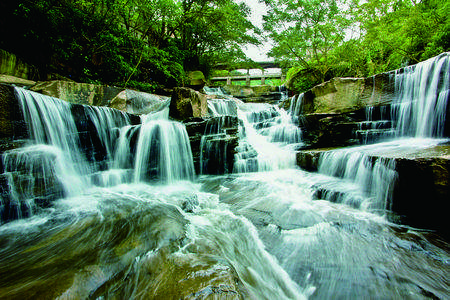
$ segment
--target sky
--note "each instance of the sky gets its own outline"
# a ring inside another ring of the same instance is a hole
[[[271,44],[268,42],[263,42],[263,44],[259,46],[248,46],[244,48],[244,51],[248,57],[255,61],[259,62],[264,61],[268,61],[273,60],[267,56],[267,52],[271,50]],[[249,6],[251,10],[251,14],[250,19],[254,25],[262,29],[262,22],[263,24],[262,15],[266,12],[266,8],[264,4],[259,2],[259,0],[241,0]]]

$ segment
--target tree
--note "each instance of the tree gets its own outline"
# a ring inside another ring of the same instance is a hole
[[[341,1],[333,0],[266,0],[265,2],[268,7],[268,15],[264,17],[264,29],[269,32],[269,36],[273,39],[276,45],[269,54],[278,60],[287,64],[300,66],[304,69],[310,70],[318,82],[322,82],[327,78],[327,74],[332,66],[332,50],[339,46],[344,39],[346,29],[350,24],[348,11],[345,0]]]
[[[91,0],[2,0],[0,4],[0,47],[16,54],[46,73],[55,72],[78,81],[99,82],[124,86],[131,86],[150,91],[158,88],[182,85],[185,71],[203,67],[206,71],[214,62],[226,59],[232,60],[241,59],[243,54],[240,50],[240,43],[257,43],[257,31],[247,19],[249,9],[243,4],[237,4],[231,0]]]

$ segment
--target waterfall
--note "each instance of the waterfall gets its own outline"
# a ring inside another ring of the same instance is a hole
[[[30,140],[21,142],[25,146],[1,153],[3,171],[0,192],[0,299],[110,299],[224,299],[390,299],[449,298],[448,263],[448,245],[434,235],[407,226],[394,224],[372,211],[390,209],[389,195],[396,175],[389,152],[435,144],[437,139],[426,139],[418,146],[418,139],[411,139],[408,146],[403,139],[387,143],[335,150],[323,155],[318,172],[307,172],[295,167],[295,151],[302,143],[302,136],[291,115],[275,105],[235,102],[236,111],[232,114],[228,109],[232,102],[215,99],[211,118],[197,122],[191,127],[201,152],[201,163],[209,170],[217,168],[213,160],[230,160],[230,155],[222,156],[223,142],[232,138],[237,145],[234,170],[240,174],[204,174],[195,179],[190,145],[184,124],[167,120],[167,111],[163,104],[157,112],[139,117],[107,108],[97,108],[68,103],[20,89],[15,89],[29,126]],[[200,141],[198,129],[204,127],[204,140]],[[368,110],[368,118],[376,110]]]
[[[140,128],[136,149],[134,165],[134,182],[144,181],[153,178],[168,182],[172,182],[178,180],[188,180],[193,178],[194,174],[194,170],[192,154],[187,133],[184,126],[180,123],[168,121],[151,121],[143,124]]]
[[[396,98],[392,106],[392,114],[396,129],[399,136],[428,137],[442,137],[446,114],[450,88],[450,53],[443,53],[443,54],[420,63],[395,71],[395,80]]]
[[[299,93],[301,94],[297,94],[292,97],[290,104],[289,112],[292,119],[295,124],[299,124],[299,118],[301,117],[302,111],[302,104],[304,96],[304,93]]]
[[[299,144],[301,141],[301,131],[297,126],[293,125],[289,117],[286,112],[282,111],[275,106],[267,104],[244,104],[239,107],[238,114],[241,124],[241,137],[235,160],[234,172],[240,173],[245,172],[265,171],[290,168],[295,166],[295,152],[288,148]]]
[[[96,107],[69,103],[64,101],[16,87],[16,95],[30,134],[30,146],[7,151],[2,156],[4,169],[3,178],[6,178],[8,189],[8,204],[2,200],[2,218],[9,219],[33,215],[36,210],[36,200],[41,208],[49,205],[50,201],[67,196],[76,196],[95,186],[113,186],[123,183],[147,181],[156,179],[167,182],[192,179],[194,175],[193,159],[188,136],[185,127],[181,123],[168,121],[168,106],[165,102],[156,113],[142,116],[142,125],[132,125],[128,114],[106,107]]]
[[[326,152],[320,156],[319,165],[319,173],[344,179],[346,181],[353,183],[360,188],[357,194],[347,191],[341,187],[332,187],[323,191],[320,196],[323,199],[329,200],[334,202],[343,203],[365,210],[374,210],[389,211],[391,207],[392,194],[397,174],[395,170],[395,161],[391,159],[382,157],[378,158],[372,157],[368,151],[374,149],[371,147],[355,147]]]
[[[390,112],[387,106],[381,106],[377,107],[371,106],[365,106],[365,121],[358,122],[358,128],[355,133],[358,140],[363,144],[369,144],[385,140],[392,138],[396,136],[396,131],[392,127],[392,122],[390,119]]]
[[[232,172],[234,163],[233,148],[236,142],[235,138],[228,134],[231,129],[237,127],[237,117],[230,115],[219,115],[219,116],[211,118],[207,121],[204,132],[201,138],[200,147],[200,174],[223,174]],[[236,108],[235,106],[234,114],[236,114]]]
[[[71,104],[52,97],[48,97],[37,93],[27,91],[16,87],[16,91],[21,109],[24,115],[24,118],[31,136],[36,144],[48,144],[53,145],[61,149],[68,157],[68,164],[78,163],[79,169],[83,166],[85,173],[87,168],[84,161],[81,157],[80,141],[77,133],[78,131],[73,117],[71,111]]]
[[[359,122],[355,134],[362,144],[372,144],[376,142],[384,142],[379,144],[326,151],[320,155],[318,172],[330,176],[339,177],[350,183],[359,190],[356,194],[334,186],[319,187],[318,197],[336,202],[345,203],[362,209],[379,210],[390,210],[392,204],[393,190],[397,176],[395,169],[395,161],[388,156],[384,157],[379,152],[373,157],[374,149],[397,152],[401,149],[423,149],[437,144],[440,142],[422,138],[443,137],[448,109],[447,105],[450,94],[450,53],[444,53],[438,56],[417,64],[397,70],[391,74],[390,78],[395,83],[394,99],[391,106],[365,106],[365,121]],[[305,94],[300,94],[292,97],[289,110],[293,122],[298,124],[302,114],[302,101]],[[375,77],[373,77],[373,86],[371,100],[375,94]],[[417,140],[404,139],[412,136]],[[391,140],[396,136],[398,140]]]
[[[225,115],[230,116],[236,116],[237,114],[237,99],[209,99],[208,102],[208,109],[211,116],[221,116]]]

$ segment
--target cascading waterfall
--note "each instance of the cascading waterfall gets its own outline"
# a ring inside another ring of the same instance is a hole
[[[3,162],[10,191],[10,210],[15,207],[16,211],[9,211],[8,216],[20,218],[24,210],[28,216],[35,211],[33,201],[43,201],[42,197],[50,197],[75,196],[94,186],[112,186],[123,183],[157,179],[169,182],[193,178],[194,171],[189,141],[185,128],[180,123],[163,120],[168,114],[168,105],[153,115],[142,117],[142,125],[132,125],[127,114],[110,108],[77,105],[16,87],[16,94],[34,145],[7,152],[3,155]]]
[[[395,98],[389,112],[387,107],[377,107],[377,121],[373,117],[375,108],[370,106],[366,107],[366,121],[360,123],[359,128],[356,132],[362,143],[367,144],[394,138],[414,137],[416,140],[405,139],[402,143],[397,140],[384,142],[375,146],[363,146],[329,151],[322,154],[319,161],[319,173],[342,178],[356,185],[360,191],[358,195],[331,187],[321,189],[320,197],[332,201],[349,204],[363,209],[378,210],[390,210],[393,188],[397,176],[395,170],[395,161],[387,157],[376,158],[371,155],[374,149],[392,151],[404,148],[415,149],[423,149],[442,142],[422,138],[442,137],[450,87],[450,53],[444,53],[439,56],[412,66],[395,71],[391,79],[395,82]],[[301,101],[303,94],[291,100],[290,112],[294,119],[301,114]]]
[[[443,53],[443,54],[412,66],[406,67],[395,72],[396,100],[392,106],[392,114],[396,129],[399,136],[428,137],[442,137],[448,100],[450,93],[450,53]]]
[[[238,111],[238,116],[242,123],[241,137],[235,160],[235,167],[234,172],[239,173],[246,172],[265,171],[290,168],[295,166],[295,152],[288,148],[294,145],[298,145],[301,141],[301,132],[299,128],[293,124],[287,113],[272,105],[264,104],[243,104]]]
[[[144,181],[152,177],[165,181],[171,182],[184,179],[188,180],[193,178],[194,174],[194,169],[191,149],[190,148],[189,139],[183,124],[167,121],[150,121],[141,126],[136,149],[134,168],[134,182]]]
[[[300,93],[293,96],[290,103],[289,113],[294,123],[298,125],[299,123],[299,118],[301,118],[302,112],[302,104],[304,96],[304,93]]]
[[[329,187],[320,195],[322,199],[326,199],[335,202],[347,204],[360,209],[387,211],[391,209],[391,202],[393,190],[397,174],[395,171],[395,161],[388,158],[373,158],[368,152],[372,147],[357,147],[346,149],[325,152],[320,158],[319,163],[319,172],[331,176],[342,178],[355,184],[360,189],[356,195],[340,187]]]
[[[68,103],[55,98],[49,97],[36,93],[27,91],[23,89],[17,88],[16,91],[21,108],[30,133],[32,138],[36,144],[46,144],[53,145],[61,150],[66,157],[68,168],[73,168],[83,175],[88,173],[88,168],[87,163],[81,152],[81,143],[78,135],[78,131],[73,117],[71,111],[71,105]]]

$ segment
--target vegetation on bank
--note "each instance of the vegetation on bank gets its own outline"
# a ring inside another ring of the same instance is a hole
[[[151,92],[163,87],[181,86],[189,70],[200,70],[208,74],[212,65],[231,60],[244,60],[245,56],[241,49],[241,45],[249,43],[258,44],[258,31],[246,18],[250,11],[246,5],[236,3],[230,0],[62,0],[1,0],[0,8],[0,48],[16,54],[29,63],[34,65],[45,74],[53,72],[78,81],[104,83],[132,87]]]
[[[317,84],[335,77],[349,76],[354,77],[363,77],[395,69],[422,61],[446,51],[450,51],[450,0],[286,0],[264,0],[269,9],[265,18],[264,28],[275,43],[270,55],[287,67],[291,67],[287,76],[296,91],[306,90]]]
[[[184,84],[189,71],[200,70],[208,77],[214,67],[231,70],[235,66],[257,66],[247,59],[241,49],[244,44],[258,44],[262,34],[248,19],[250,10],[242,1],[228,0],[1,0],[0,5],[0,48],[12,52],[39,69],[43,74],[56,73],[77,81],[112,84],[152,92]],[[272,39],[275,46],[269,54],[288,71],[287,76],[292,89],[299,92],[337,76],[362,77],[394,69],[421,61],[445,51],[450,51],[450,0],[259,0],[268,6],[268,13],[264,18],[264,33]]]

